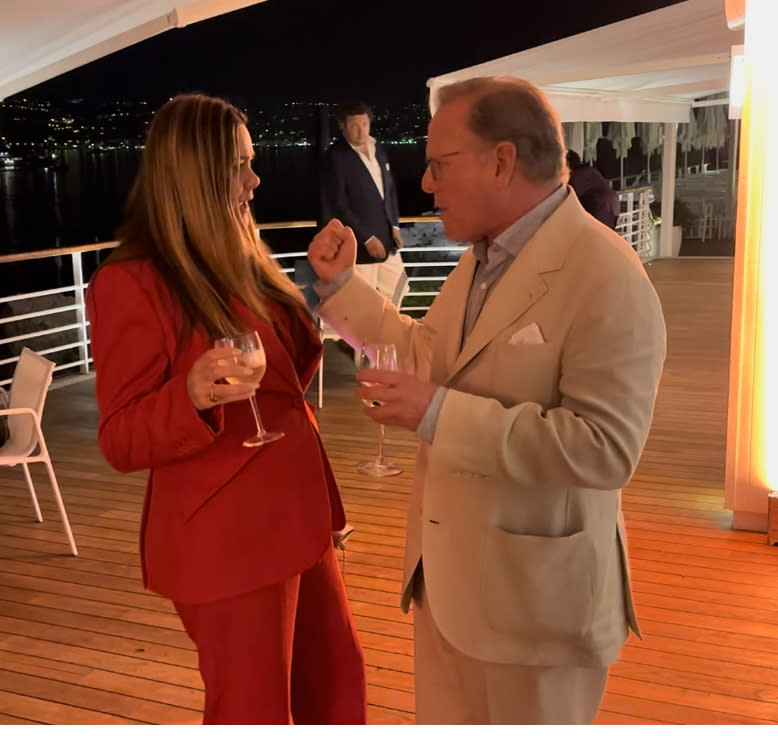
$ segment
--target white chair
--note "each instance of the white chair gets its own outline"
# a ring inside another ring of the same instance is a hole
[[[0,448],[0,466],[12,467],[18,464],[22,465],[38,522],[43,520],[28,466],[32,462],[41,462],[45,464],[72,553],[76,557],[78,552],[41,428],[41,417],[48,389],[51,382],[55,364],[37,353],[25,347],[22,351],[14,371],[11,387],[9,408],[0,410],[0,414],[8,417],[9,438]]]
[[[340,335],[336,331],[319,320],[320,337],[324,346],[326,347],[326,340],[336,340],[340,339]],[[323,403],[323,384],[324,362],[324,353],[322,353],[322,357],[318,371],[318,407],[322,409]]]
[[[402,301],[408,290],[409,280],[407,274],[404,270],[398,277],[391,299],[392,303],[399,309],[401,307]],[[325,324],[320,319],[319,323],[320,331],[320,337],[325,346],[327,340],[336,340],[340,339],[340,335],[332,328]],[[318,405],[321,409],[323,405],[323,385],[324,359],[322,354],[322,358],[318,372]]]
[[[714,230],[714,209],[713,202],[707,200],[702,203],[701,239],[703,243],[706,239],[712,239]]]

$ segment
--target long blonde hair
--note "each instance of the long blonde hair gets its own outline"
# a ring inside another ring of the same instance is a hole
[[[234,198],[234,181],[240,161],[239,126],[246,123],[246,116],[224,100],[199,94],[185,94],[174,97],[157,111],[150,127],[140,167],[127,202],[124,220],[119,230],[120,245],[110,261],[142,257],[152,261],[182,306],[185,320],[183,338],[196,325],[203,325],[211,338],[241,332],[246,326],[229,308],[229,297],[236,298],[263,319],[273,322],[267,300],[279,301],[288,311],[305,314],[305,303],[299,290],[279,268],[258,236],[253,218],[247,223],[241,216]]]

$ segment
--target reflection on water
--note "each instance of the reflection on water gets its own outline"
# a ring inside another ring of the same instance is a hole
[[[112,240],[121,216],[122,208],[138,166],[141,151],[120,149],[98,152],[85,150],[62,150],[63,168],[0,169],[0,253],[34,251],[65,245],[74,245]],[[316,218],[318,205],[318,153],[313,147],[258,147],[256,168],[262,183],[255,193],[254,207],[257,219],[264,222]],[[388,147],[398,187],[401,214],[410,216],[427,211],[433,206],[430,197],[422,193],[419,186],[424,167],[424,144]]]
[[[0,171],[0,196],[4,200],[0,222],[1,252],[22,252],[111,239],[120,215],[122,205],[137,167],[138,152],[117,150],[99,154],[85,150],[69,150],[62,151],[63,168],[36,167]]]
[[[32,251],[113,240],[125,200],[137,170],[141,151],[116,149],[102,152],[83,150],[63,150],[61,154],[64,166],[54,168],[0,169],[0,254]],[[311,147],[258,147],[255,167],[262,180],[255,193],[254,208],[256,219],[266,222],[316,219],[318,206],[318,151]],[[388,145],[403,217],[431,211],[433,199],[419,190],[424,167],[424,145]],[[1,265],[0,296],[55,287],[72,282],[70,257]],[[268,230],[262,234],[276,253],[305,250],[311,236],[311,230]],[[84,258],[85,277],[89,276],[97,261],[98,255],[88,253]]]

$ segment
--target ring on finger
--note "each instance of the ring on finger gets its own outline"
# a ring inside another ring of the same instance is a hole
[[[210,392],[208,397],[211,402],[214,403],[218,402],[221,398],[215,393],[215,389],[214,385],[211,385]]]

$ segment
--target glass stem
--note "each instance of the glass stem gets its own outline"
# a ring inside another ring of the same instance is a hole
[[[255,394],[249,397],[250,403],[255,420],[257,428],[258,436],[262,436],[265,432],[259,412],[257,404]]]
[[[383,424],[380,424],[379,434],[378,451],[378,455],[376,461],[377,465],[384,465],[384,457],[383,453],[384,443],[385,428]]]

